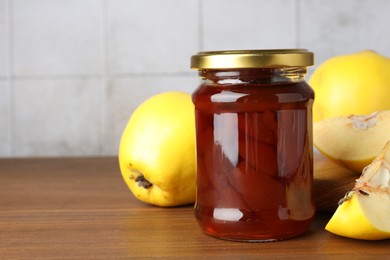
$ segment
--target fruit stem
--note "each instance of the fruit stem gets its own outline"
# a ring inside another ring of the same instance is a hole
[[[339,200],[338,204],[339,206],[345,202],[346,201],[350,199],[351,199],[352,195],[356,192],[354,191],[348,191],[343,198]]]

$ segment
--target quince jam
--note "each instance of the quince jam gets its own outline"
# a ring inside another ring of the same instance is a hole
[[[274,241],[294,237],[306,231],[313,219],[315,210],[312,188],[313,176],[312,111],[314,92],[303,78],[306,68],[298,67],[277,67],[273,68],[200,69],[199,74],[202,79],[201,84],[193,94],[196,118],[197,174],[197,194],[195,208],[195,215],[200,226],[205,233],[223,239],[247,241]]]

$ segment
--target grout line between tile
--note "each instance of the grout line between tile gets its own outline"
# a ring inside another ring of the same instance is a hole
[[[301,0],[295,0],[295,42],[296,48],[300,48],[303,47],[299,45],[301,45],[300,32],[300,25],[301,21],[300,17],[301,13],[300,6],[301,8],[300,1]]]
[[[203,50],[203,24],[203,0],[198,0],[198,50]]]
[[[101,54],[102,58],[101,59],[101,64],[102,68],[101,69],[102,73],[101,86],[101,115],[100,130],[99,137],[100,135],[99,154],[104,155],[107,148],[105,147],[108,142],[106,141],[108,138],[108,87],[109,77],[108,72],[109,74],[108,61],[108,28],[107,30],[108,24],[108,12],[107,8],[108,8],[107,0],[102,0],[102,6],[101,35],[102,39]]]
[[[15,129],[16,131],[15,120],[16,115],[15,110],[15,94],[13,78],[14,71],[13,66],[13,52],[14,54],[13,33],[14,25],[12,20],[13,18],[13,9],[12,0],[8,0],[7,5],[7,34],[8,40],[7,38],[8,50],[7,58],[8,68],[8,92],[9,96],[8,97],[9,101],[8,114],[8,119],[9,125],[8,129],[9,145],[9,156],[11,157],[15,156],[16,152],[16,143],[15,145],[16,136]]]
[[[193,74],[190,70],[190,72],[173,72],[165,73],[167,72],[161,73],[136,73],[138,74],[130,73],[121,73],[111,74],[111,77],[121,78],[132,77],[137,78],[148,77],[152,78],[161,77],[175,77],[182,76],[184,77],[189,76],[193,76]]]
[[[154,72],[148,73],[114,73],[110,74],[108,71],[108,65],[102,65],[102,74],[78,75],[74,74],[64,75],[27,75],[9,76],[15,80],[54,80],[77,79],[101,79],[113,77],[115,78],[130,77],[136,78],[145,77],[149,77],[153,78],[160,77],[190,76],[194,75],[190,72],[161,72],[163,73],[158,72],[152,73]],[[103,59],[102,63],[107,63],[107,59]],[[9,78],[7,77],[0,77],[1,78]],[[106,48],[105,46],[101,49]]]
[[[12,79],[17,80],[56,80],[75,79],[81,79],[79,80],[88,79],[98,79],[102,78],[102,76],[97,74],[93,75],[24,75],[12,76]]]

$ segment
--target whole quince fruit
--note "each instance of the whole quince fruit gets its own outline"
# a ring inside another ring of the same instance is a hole
[[[390,59],[375,52],[370,50],[363,51],[348,55],[336,56],[326,61],[315,70],[310,78],[309,83],[316,93],[316,100],[313,106],[313,117],[315,121],[338,116],[347,116],[351,114],[369,114],[376,111],[390,109],[390,104],[389,100],[390,94]]]
[[[125,181],[129,188],[136,197],[142,201],[159,206],[175,206],[195,202],[196,171],[195,138],[195,123],[194,106],[190,95],[182,92],[165,92],[151,97],[142,103],[134,112],[125,128],[120,142],[119,155],[120,170]]]
[[[382,151],[368,167],[364,171],[360,178],[356,182],[354,189],[350,192],[341,200],[338,208],[324,229],[335,234],[351,238],[369,240],[390,239],[390,141],[385,146]]]

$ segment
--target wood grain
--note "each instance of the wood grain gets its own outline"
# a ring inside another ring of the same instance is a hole
[[[319,213],[309,231],[303,235],[293,239],[271,243],[247,243],[226,241],[207,236],[201,232],[194,218],[192,205],[173,208],[160,208],[144,204],[134,198],[125,185],[120,174],[116,158],[48,158],[46,159],[0,159],[0,259],[116,259],[148,257],[205,258],[225,257],[236,258],[250,257],[273,258],[277,257],[300,258],[320,257],[325,258],[367,257],[386,258],[390,252],[390,241],[381,241],[371,242],[348,239],[333,235],[325,231],[324,226],[331,215]],[[326,169],[330,172],[332,167],[322,161]]]
[[[338,165],[327,159],[323,156],[320,153],[315,154],[314,171],[314,195],[316,202],[317,210],[321,212],[326,212],[333,213],[337,209],[339,200],[344,197],[347,192],[352,190],[353,186],[354,188],[355,181],[360,175],[359,173],[353,172]]]

